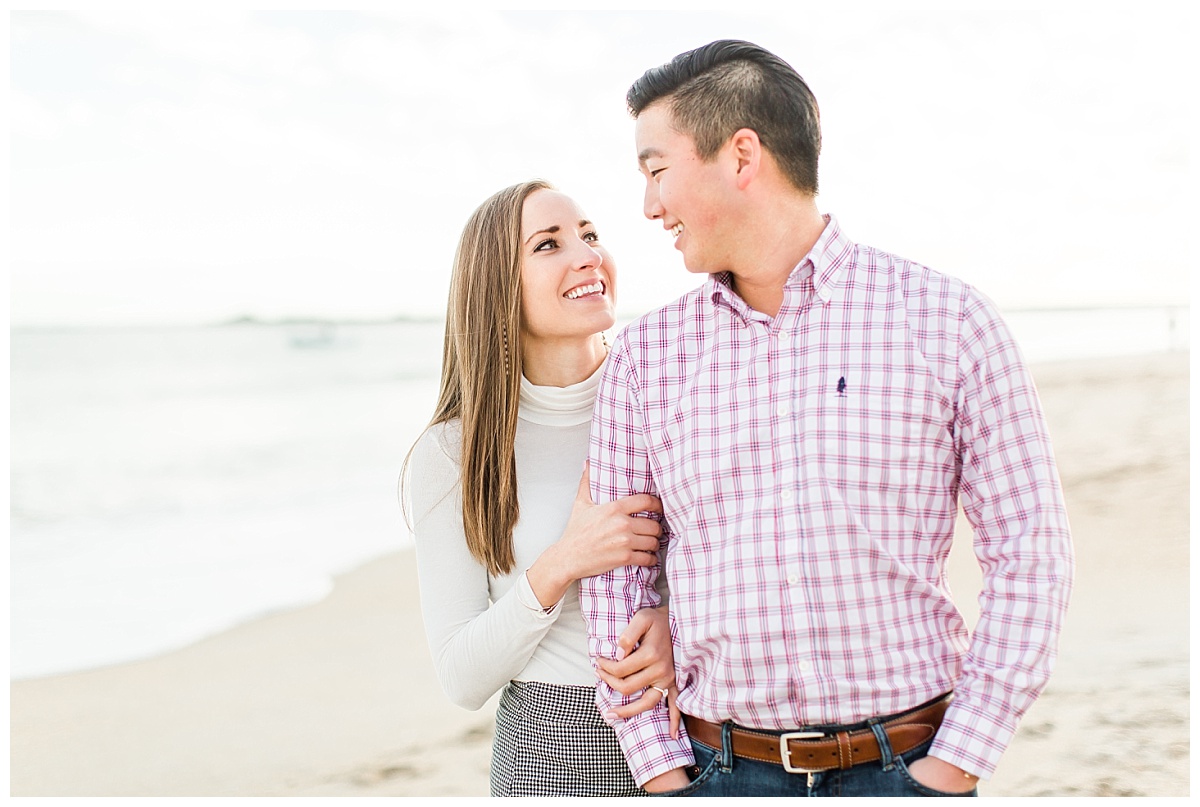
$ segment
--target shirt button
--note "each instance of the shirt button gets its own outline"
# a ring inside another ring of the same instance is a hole
[[[790,406],[786,403],[780,403],[777,408],[777,414],[780,418],[788,415],[790,411]]]
[[[787,579],[787,582],[792,585],[796,585],[799,581],[799,576],[795,574],[790,574]]]
[[[788,502],[792,501],[793,496],[793,492],[789,489],[784,489],[780,494],[783,501]]]
[[[803,672],[807,672],[810,668],[811,664],[807,661],[801,661],[798,666],[799,670]]]

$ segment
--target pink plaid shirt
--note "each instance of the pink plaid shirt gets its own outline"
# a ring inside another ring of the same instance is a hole
[[[665,563],[682,711],[703,719],[768,730],[851,723],[908,709],[952,689],[957,693],[930,753],[980,776],[988,776],[1050,673],[1073,574],[1071,539],[1056,467],[1034,384],[1004,323],[988,300],[959,280],[849,240],[830,217],[814,248],[786,281],[783,305],[773,319],[746,306],[720,274],[679,300],[632,323],[616,340],[598,391],[590,448],[592,492],[597,502],[646,491],[663,499]],[[653,586],[659,568],[627,567],[583,582],[580,593],[593,656],[614,657],[617,639],[636,609],[659,602]],[[662,706],[614,725],[638,783],[693,761],[689,741],[670,739]],[[981,618],[972,637],[951,599],[945,573],[959,500],[975,531],[974,548],[984,573]],[[629,700],[600,683],[600,709]]]

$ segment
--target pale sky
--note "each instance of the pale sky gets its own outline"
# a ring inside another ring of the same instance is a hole
[[[644,219],[625,90],[644,70],[716,38],[746,38],[777,52],[805,76],[821,107],[824,141],[818,202],[853,238],[971,281],[1003,307],[1178,303],[1187,299],[1194,192],[1189,192],[1191,30],[1173,4],[1112,11],[1091,4],[1008,11],[888,9],[886,4],[795,4],[785,13],[452,11],[407,12],[12,12],[11,17],[11,318],[14,325],[206,322],[242,315],[368,318],[444,313],[450,263],[462,225],[479,202],[501,187],[532,177],[546,178],[574,197],[597,225],[619,269],[619,309],[628,316],[661,304],[696,285],[661,228]]]

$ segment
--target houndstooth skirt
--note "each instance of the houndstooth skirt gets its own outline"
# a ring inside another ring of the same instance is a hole
[[[594,687],[557,685],[537,682],[512,681],[503,691],[497,712],[490,777],[491,796],[637,796],[646,794],[634,782],[614,731],[605,723],[596,706]]]

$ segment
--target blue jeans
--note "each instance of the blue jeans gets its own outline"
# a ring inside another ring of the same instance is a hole
[[[693,740],[696,768],[688,770],[692,780],[685,788],[652,795],[669,796],[725,797],[730,796],[831,796],[870,797],[976,796],[976,789],[966,793],[948,793],[931,789],[917,783],[908,772],[907,764],[926,755],[932,739],[901,755],[894,755],[882,730],[875,732],[884,753],[882,760],[858,765],[846,770],[834,770],[813,774],[811,788],[807,774],[788,773],[781,765],[734,757],[731,752],[728,732],[724,733],[722,750],[716,751]]]

